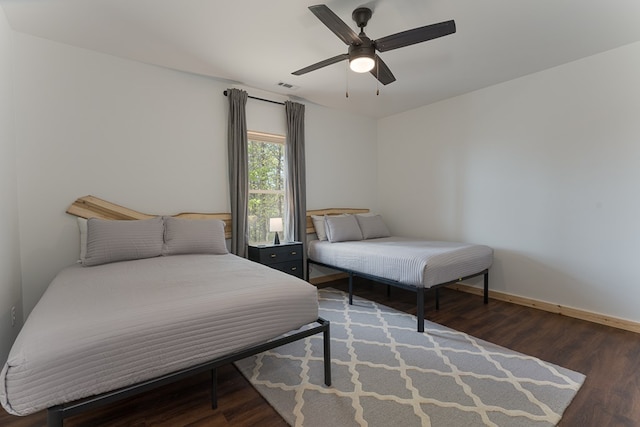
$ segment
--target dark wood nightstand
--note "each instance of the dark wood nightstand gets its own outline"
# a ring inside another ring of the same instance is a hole
[[[303,259],[303,248],[301,242],[289,242],[276,245],[272,244],[262,245],[249,245],[249,259],[270,267],[293,275],[302,279],[304,278]]]

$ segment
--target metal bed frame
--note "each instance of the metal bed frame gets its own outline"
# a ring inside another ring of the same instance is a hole
[[[48,408],[47,423],[49,427],[62,427],[64,419],[113,402],[127,398],[188,377],[206,371],[211,371],[211,399],[212,409],[217,409],[217,368],[233,362],[307,337],[322,332],[324,348],[324,381],[327,386],[331,385],[330,327],[330,322],[322,318],[315,320],[319,325],[291,335],[278,338],[264,343],[240,350],[234,353],[191,367],[187,368],[155,378],[90,397]]]
[[[387,295],[390,295],[390,286],[400,288],[417,293],[417,332],[424,332],[424,316],[425,306],[424,302],[425,294],[425,288],[407,284],[381,277],[358,272],[358,271],[347,269],[307,259],[307,271],[309,271],[309,264],[313,264],[324,267],[348,273],[349,277],[348,287],[349,297],[349,304],[352,305],[353,301],[353,277],[356,276],[389,285],[387,289]],[[488,293],[489,273],[487,268],[483,271],[447,282],[434,285],[429,288],[435,290],[435,309],[439,310],[439,288],[448,285],[454,284],[477,276],[484,275],[484,304],[488,304]]]

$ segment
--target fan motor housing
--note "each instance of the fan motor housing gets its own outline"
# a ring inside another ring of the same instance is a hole
[[[369,20],[372,16],[372,10],[368,8],[364,7],[359,7],[354,10],[352,14],[352,19],[355,21],[357,26],[361,29],[366,26]]]
[[[364,56],[372,58],[376,57],[375,56],[375,49],[373,45],[369,39],[368,43],[364,43],[361,45],[350,45],[348,50],[349,60],[350,61],[355,58]]]

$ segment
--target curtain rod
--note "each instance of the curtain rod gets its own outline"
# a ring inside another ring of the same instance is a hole
[[[252,96],[248,95],[248,99],[249,98],[266,102],[282,105],[286,105],[282,102],[280,102],[266,99]],[[224,96],[228,96],[227,90],[226,90],[224,91],[223,92]]]

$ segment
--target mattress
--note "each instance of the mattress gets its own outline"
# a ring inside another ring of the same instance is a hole
[[[342,269],[383,278],[411,286],[427,288],[481,272],[491,267],[493,259],[493,250],[488,246],[464,243],[431,241],[401,237],[388,237],[375,239],[334,243],[316,240],[310,242],[308,254],[310,260]]]
[[[0,401],[8,412],[17,415],[25,415],[59,404],[98,394],[209,361],[239,349],[261,343],[315,321],[318,317],[316,288],[300,279],[233,255],[180,255],[114,263],[91,267],[73,266],[62,270],[54,279],[26,321],[15,342],[0,376]]]

